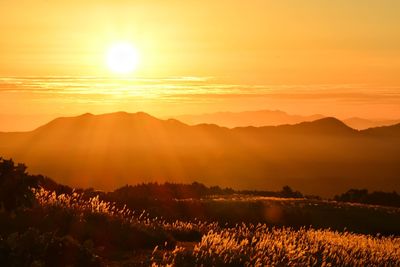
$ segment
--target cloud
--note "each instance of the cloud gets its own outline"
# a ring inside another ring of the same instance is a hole
[[[86,76],[82,77],[63,76],[59,77],[6,77],[0,78],[0,93],[7,93],[8,97],[16,96],[20,94],[31,95],[36,99],[42,97],[47,98],[64,98],[66,102],[74,101],[99,102],[103,101],[112,103],[133,101],[134,100],[162,102],[197,102],[218,101],[222,99],[248,99],[261,98],[293,101],[292,100],[312,101],[327,100],[357,103],[400,103],[400,91],[398,87],[374,87],[362,84],[324,84],[302,85],[244,85],[219,83],[214,77],[165,77],[152,79],[144,78],[134,78],[118,79]]]

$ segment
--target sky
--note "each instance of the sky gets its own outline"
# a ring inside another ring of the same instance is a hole
[[[207,0],[166,1],[90,0],[86,1],[0,0],[0,121],[3,125],[0,131],[31,128],[55,116],[80,114],[85,112],[100,113],[122,110],[133,112],[141,110],[159,116],[220,111],[235,111],[261,109],[280,109],[296,114],[311,114],[316,113],[341,117],[400,118],[400,0],[352,0],[322,1],[312,0],[248,1],[230,0],[213,1]],[[111,71],[106,63],[107,51],[120,41],[134,45],[139,57],[136,71],[122,76]]]

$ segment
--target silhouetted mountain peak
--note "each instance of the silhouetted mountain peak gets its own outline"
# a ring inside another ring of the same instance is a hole
[[[124,120],[145,121],[161,121],[161,120],[144,112],[128,113],[129,112],[120,111],[118,112],[108,113],[94,116],[98,119],[107,118],[107,119]]]
[[[346,125],[345,123],[338,119],[333,117],[326,117],[324,118],[309,122],[303,122],[293,126],[297,127],[299,129],[308,130],[312,131],[316,133],[320,133],[323,132],[335,134],[342,133],[347,133],[356,132],[358,131]]]
[[[63,135],[68,136],[65,138],[76,138],[84,136],[92,136],[93,139],[97,136],[106,136],[118,138],[121,136],[138,136],[156,139],[161,135],[165,134],[174,135],[178,135],[183,132],[190,130],[189,126],[177,120],[170,119],[166,120],[159,119],[144,112],[131,113],[125,112],[116,112],[96,115],[90,114],[84,114],[73,117],[61,117],[54,120],[33,131],[32,134],[39,135],[44,139],[57,136],[59,137]]]
[[[91,113],[85,113],[81,115],[78,116],[81,117],[86,117],[95,116]]]
[[[317,124],[330,126],[333,127],[341,127],[350,128],[345,123],[338,119],[334,117],[325,117],[308,123],[313,123]],[[306,123],[308,122],[304,122]]]

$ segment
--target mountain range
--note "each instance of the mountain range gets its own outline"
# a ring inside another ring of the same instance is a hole
[[[255,111],[231,112],[222,112],[210,113],[195,115],[182,115],[173,117],[179,120],[190,125],[194,125],[204,123],[216,124],[222,126],[230,128],[238,127],[255,126],[259,127],[262,126],[274,126],[286,124],[295,124],[307,121],[312,121],[326,117],[326,116],[318,114],[306,116],[289,114],[283,111],[277,110],[259,110]],[[369,128],[392,125],[400,123],[400,120],[389,120],[385,119],[379,120],[375,120],[356,117],[352,117],[342,120],[345,124],[355,129],[361,130]]]
[[[341,121],[331,117],[290,125],[255,127],[239,127],[231,129],[212,124],[201,124],[191,126],[174,119],[162,120],[142,112],[136,113],[117,112],[99,115],[85,114],[75,117],[60,117],[30,132],[0,133],[0,155],[27,164],[30,172],[43,174],[51,177],[59,182],[78,187],[91,187],[104,190],[111,190],[123,185],[154,181],[190,182],[197,181],[210,185],[228,186],[239,189],[256,189],[277,190],[286,184],[307,194],[316,194],[329,197],[352,188],[366,188],[371,190],[400,191],[400,124],[361,130],[351,128]]]

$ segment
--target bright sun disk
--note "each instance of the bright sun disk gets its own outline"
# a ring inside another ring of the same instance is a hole
[[[113,73],[122,74],[127,74],[132,72],[136,69],[138,62],[138,54],[135,48],[131,44],[127,43],[119,43],[114,45],[108,50],[107,57],[107,64],[109,68]]]

